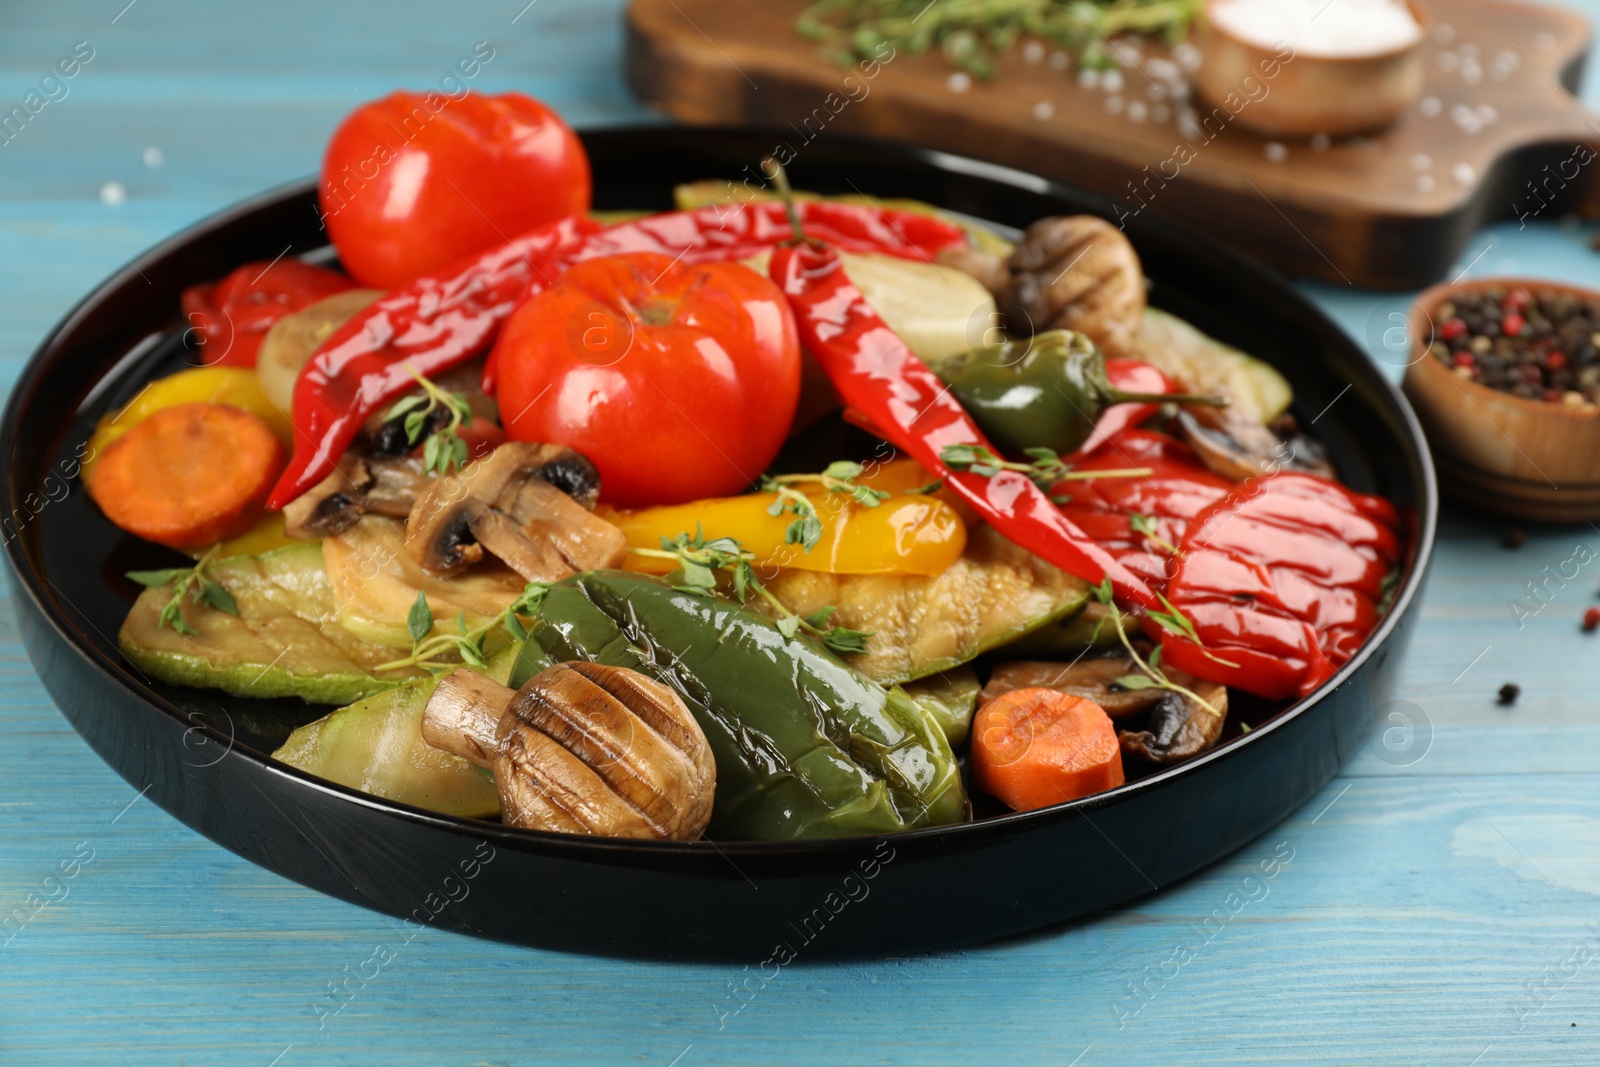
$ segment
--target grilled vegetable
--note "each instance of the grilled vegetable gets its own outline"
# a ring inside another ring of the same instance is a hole
[[[500,802],[494,778],[461,756],[426,743],[421,731],[424,710],[440,679],[429,674],[339,709],[294,731],[273,755],[275,759],[319,777],[379,797],[446,814],[490,819],[500,814]],[[483,676],[487,682],[505,683],[513,673],[522,647],[503,649],[490,658]]]
[[[711,817],[716,771],[704,734],[680,698],[662,683],[627,668],[580,662],[552,665],[515,691],[471,670],[458,670],[443,678],[428,701],[420,730],[425,741],[493,770],[505,822],[522,828],[626,838],[692,840],[699,838]]]
[[[1046,688],[1017,689],[982,706],[973,722],[973,781],[981,789],[1019,811],[1035,810],[1119,786],[1125,781],[1115,730],[1105,712],[1092,701]]]
[[[97,459],[86,481],[91,496],[114,525],[136,536],[181,550],[203,547],[240,535],[252,528],[265,514],[265,498],[287,457],[283,445],[263,419],[231,405],[193,402],[162,409],[122,434]]]
[[[228,593],[237,609],[236,615],[185,599],[179,607],[189,635],[162,623],[160,614],[174,592],[170,582],[146,589],[134,604],[117,637],[120,650],[143,674],[173,684],[217,688],[242,696],[269,697],[296,696],[313,703],[345,704],[401,684],[420,672],[398,671],[375,675],[372,668],[394,658],[394,650],[362,639],[339,624],[339,606],[322,562],[322,546],[309,543],[288,546],[253,557],[236,557],[209,564],[205,573]]]
[[[789,609],[803,615],[829,604],[837,608],[829,623],[870,633],[866,653],[850,657],[851,665],[882,684],[902,682],[946,670],[1041,627],[1075,614],[1086,604],[1087,585],[1011,543],[990,526],[973,528],[963,557],[941,574],[930,577],[895,575],[840,576],[786,569],[767,585]]]
[[[674,688],[698,720],[717,760],[717,795],[709,836],[726,839],[785,839],[872,834],[959,821],[967,808],[954,758],[940,728],[901,690],[886,691],[806,640],[786,638],[773,623],[728,601],[673,589],[656,578],[608,570],[581,575],[553,587],[542,606],[535,639],[557,660],[581,659],[640,670]]]
[[[1059,454],[1069,454],[1153,415],[1161,403],[1220,404],[1219,398],[1179,393],[1165,375],[1147,364],[1128,360],[1107,361],[1091,340],[1082,333],[1054,330],[1023,341],[1008,341],[933,366],[991,441],[1007,453],[1022,453],[1033,448],[1047,448]]]
[[[1281,374],[1269,364],[1211,338],[1180,318],[1155,308],[1145,308],[1133,344],[1135,356],[1156,366],[1187,392],[1225,394],[1233,401],[1228,411],[1251,417],[1263,424],[1272,422],[1289,409],[1293,390]]]
[[[787,503],[776,493],[757,493],[684,505],[626,511],[605,511],[601,515],[621,528],[632,549],[658,549],[662,541],[699,529],[707,539],[731,537],[755,555],[756,567],[786,567],[845,574],[939,574],[960,558],[966,542],[966,527],[953,507],[936,498],[922,494],[897,495],[866,508],[841,494],[804,486],[808,508],[814,499],[814,544],[807,550],[804,540],[790,533],[796,521],[789,512],[773,512]],[[677,565],[673,561],[635,554],[628,557],[627,568],[652,573],[668,573]]]
[[[952,748],[958,747],[966,740],[979,697],[980,687],[976,672],[971,665],[963,665],[949,671],[937,673],[904,685],[905,692],[922,707],[944,732]]]

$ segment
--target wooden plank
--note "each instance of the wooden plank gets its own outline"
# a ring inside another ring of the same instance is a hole
[[[1230,101],[1193,102],[1192,120],[1146,61],[1168,61],[1168,49],[1147,43],[1140,64],[1116,75],[1116,88],[1092,87],[1015,49],[1001,58],[993,82],[952,81],[952,69],[935,50],[918,56],[886,52],[882,61],[843,69],[792,29],[808,0],[729,6],[717,0],[634,0],[629,9],[628,76],[642,98],[688,122],[767,124],[784,131],[796,153],[824,129],[902,140],[1000,162],[1095,189],[1126,202],[1125,211],[1153,210],[1178,217],[1289,271],[1370,287],[1411,288],[1437,280],[1483,220],[1504,215],[1525,199],[1521,213],[1537,210],[1522,188],[1548,164],[1568,163],[1550,192],[1596,213],[1592,179],[1570,160],[1575,145],[1591,142],[1590,119],[1560,82],[1573,77],[1589,45],[1588,26],[1569,10],[1506,0],[1432,0],[1428,6],[1441,29],[1423,45],[1426,82],[1418,102],[1387,130],[1315,148],[1308,139],[1256,136],[1232,118],[1273,90],[1271,75]]]

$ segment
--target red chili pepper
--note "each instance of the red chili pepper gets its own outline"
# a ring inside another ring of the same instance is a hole
[[[489,349],[510,313],[577,261],[626,252],[657,251],[685,263],[746,259],[792,236],[783,203],[761,202],[663,214],[604,228],[589,219],[574,217],[536,229],[499,248],[399,287],[348,321],[318,349],[295,385],[294,414],[297,436],[295,451],[268,504],[278,510],[322,480],[332,469],[366,420],[387,402],[416,385],[404,363],[423,376],[434,376]],[[804,201],[797,206],[806,228],[852,251],[878,252],[921,261],[932,260],[941,249],[966,242],[964,231],[949,222],[921,214],[821,201]],[[493,393],[494,356],[485,365],[484,389]]]
[[[507,315],[524,301],[531,287],[560,272],[560,256],[600,229],[600,224],[578,216],[536,229],[488,254],[474,257],[446,271],[422,277],[389,293],[344,324],[319,347],[296,380],[293,402],[296,439],[293,457],[269,498],[269,508],[280,510],[330,473],[363,424],[388,401],[416,387],[414,374],[430,378],[481,353],[492,341]]]
[[[259,347],[267,331],[278,320],[324,298],[352,288],[355,284],[344,275],[290,258],[269,262],[246,263],[215,283],[201,284],[184,290],[179,303],[190,326],[197,333],[205,365],[255,367]]]
[[[943,382],[923,364],[877,314],[847,277],[837,250],[808,243],[777,248],[769,266],[769,274],[789,298],[803,346],[822,366],[847,405],[868,418],[897,448],[940,477],[984,519],[1018,545],[1083,580],[1098,584],[1108,577],[1116,594],[1146,609],[1159,610],[1160,603],[1147,584],[1069,521],[1037,486],[1020,472],[1002,470],[991,477],[952,470],[941,458],[944,448],[959,445],[993,448]]]
[[[1360,495],[1324,478],[1288,473],[1247,481],[1205,510],[1189,528],[1167,596],[1192,625],[1203,646],[1147,619],[1145,630],[1160,637],[1164,662],[1201,677],[1272,699],[1307,695],[1329,678],[1360,648],[1377,624],[1386,585],[1399,560],[1401,549],[1394,506],[1380,498]]]
[[[1165,434],[1145,429],[1127,429],[1110,438],[1101,447],[1073,464],[1076,472],[1150,467],[1154,473],[1144,478],[1117,477],[1066,482],[1052,488],[1053,498],[1071,497],[1060,508],[1069,519],[1155,589],[1164,589],[1174,567],[1170,547],[1180,545],[1194,519],[1233,490],[1236,484],[1208,470],[1186,444]],[[1134,528],[1142,522],[1147,519],[1154,530]]]

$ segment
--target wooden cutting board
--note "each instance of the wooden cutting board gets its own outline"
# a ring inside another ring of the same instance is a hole
[[[792,29],[807,0],[633,0],[628,11],[627,70],[638,96],[687,123],[771,126],[799,159],[808,140],[835,132],[889,138],[985,159],[1076,184],[1184,220],[1286,271],[1359,286],[1414,289],[1443,277],[1478,227],[1500,216],[1553,219],[1569,211],[1600,217],[1600,182],[1589,145],[1600,148],[1600,123],[1572,95],[1591,41],[1586,20],[1567,10],[1506,0],[1428,0],[1434,25],[1425,46],[1426,84],[1420,98],[1392,128],[1364,137],[1273,142],[1232,123],[1212,139],[1184,132],[1178,108],[1139,70],[1123,71],[1121,88],[1086,87],[1046,51],[1017,47],[1001,58],[994,81],[964,86],[940,55],[893,55],[868,78],[860,69],[838,66]],[[1171,181],[1160,181],[1181,144],[1194,155]],[[1166,49],[1145,44],[1143,70]]]

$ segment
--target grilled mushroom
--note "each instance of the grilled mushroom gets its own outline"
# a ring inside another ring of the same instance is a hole
[[[997,301],[1010,333],[1023,336],[1052,329],[1076,330],[1089,336],[1109,357],[1130,357],[1146,304],[1144,281],[1139,257],[1124,234],[1106,221],[1091,215],[1045,218],[1031,225],[1007,262],[1009,277]]]
[[[588,511],[599,496],[599,475],[590,461],[568,447],[509,441],[484,458],[435,481],[414,505],[407,520],[407,550],[430,573],[452,575],[482,559],[486,550],[530,581],[555,581],[579,571],[618,566],[626,553],[626,542],[621,530]]]
[[[682,840],[699,839],[710,819],[715,788],[715,764],[703,732],[680,698],[663,684],[626,668],[576,662],[549,667],[514,691],[470,670],[458,670],[440,680],[425,709],[421,732],[427,742],[494,771],[505,823],[525,828],[613,837]]]
[[[361,456],[352,451],[345,454],[333,472],[319,484],[284,508],[285,534],[292,538],[315,539],[336,535],[354,526],[363,513],[371,513],[403,518],[409,516],[417,500],[436,479],[423,468],[422,458],[410,456]]]
[[[1130,688],[1116,683],[1118,679],[1140,673],[1131,658],[1121,655],[1066,663],[1022,661],[1000,664],[979,696],[979,705],[1018,688],[1046,687],[1096,702],[1119,724],[1131,723],[1136,716],[1146,715],[1143,730],[1118,729],[1123,751],[1158,764],[1172,763],[1212,748],[1221,733],[1227,709],[1227,688],[1168,667],[1164,672],[1170,681],[1197,694],[1219,714],[1183,694],[1162,687]]]
[[[1283,471],[1314,474],[1331,479],[1336,476],[1321,442],[1300,434],[1292,418],[1279,422],[1287,431],[1283,436],[1244,413],[1226,408],[1187,408],[1179,412],[1176,421],[1177,434],[1190,445],[1204,464],[1215,473],[1235,481],[1242,481],[1255,476]]]

